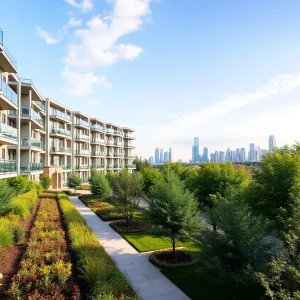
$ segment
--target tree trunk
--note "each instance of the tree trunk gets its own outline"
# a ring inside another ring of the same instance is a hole
[[[173,251],[172,249],[173,253],[173,262],[175,259],[176,254],[175,243],[175,236],[172,232],[171,236],[172,242]]]
[[[212,225],[213,227],[213,231],[216,232],[217,232],[217,226],[214,222]]]

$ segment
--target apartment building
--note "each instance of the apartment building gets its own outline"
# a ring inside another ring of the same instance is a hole
[[[90,176],[91,167],[104,174],[108,172],[118,172],[125,167],[131,172],[136,168],[132,161],[135,157],[133,152],[135,147],[133,143],[135,139],[134,130],[127,127],[122,127],[115,124],[105,122],[97,118],[91,118],[81,112],[73,111],[53,99],[43,97],[35,87],[32,80],[19,78],[15,60],[9,53],[4,44],[2,31],[0,28],[0,179],[11,177],[21,174],[28,177],[34,181],[39,181],[41,174],[48,174],[52,179],[54,188],[61,188],[67,181],[69,174],[75,172],[86,182]]]

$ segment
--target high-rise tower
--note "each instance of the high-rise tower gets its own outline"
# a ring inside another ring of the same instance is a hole
[[[276,140],[274,135],[270,135],[269,140],[269,151],[272,152],[274,147],[276,147]]]

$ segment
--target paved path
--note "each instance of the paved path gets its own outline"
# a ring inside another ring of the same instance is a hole
[[[162,274],[158,268],[153,265],[148,259],[150,253],[140,253],[136,250],[124,239],[116,232],[111,228],[107,222],[103,222],[92,210],[87,207],[76,197],[70,197],[70,199],[81,215],[86,221],[89,227],[94,231],[102,245],[118,266],[121,271],[132,285],[132,287],[141,298],[147,300],[183,300],[190,299],[181,290]]]

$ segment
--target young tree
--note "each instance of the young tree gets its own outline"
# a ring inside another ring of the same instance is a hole
[[[82,178],[81,180],[80,176],[75,173],[71,173],[67,181],[67,184],[69,188],[74,188],[76,194],[76,191],[77,187],[81,185],[82,181]]]
[[[232,299],[236,299],[236,290],[239,283],[244,283],[254,276],[256,271],[263,267],[265,263],[264,260],[272,253],[274,245],[265,238],[265,223],[262,218],[256,217],[249,212],[249,208],[233,201],[220,201],[213,209],[214,217],[220,229],[220,233],[206,229],[201,235],[201,240],[204,245],[214,248],[214,256],[206,257],[202,265],[222,278],[231,279],[232,287]]]
[[[176,237],[180,236],[181,234],[190,235],[197,232],[200,228],[201,223],[198,216],[199,214],[197,202],[189,191],[185,189],[184,182],[180,180],[178,176],[173,172],[168,172],[163,180],[153,187],[149,194],[149,201],[150,207],[149,214],[153,224],[157,225],[167,232],[171,240],[173,251],[173,258],[176,254],[175,247],[176,249]]]
[[[157,169],[152,167],[145,167],[141,172],[143,179],[144,184],[143,187],[143,191],[146,195],[148,193],[153,186],[157,184],[162,180],[162,176],[161,172]]]
[[[122,169],[120,173],[116,177],[112,178],[112,182],[111,185],[117,209],[121,212],[126,220],[127,224],[132,221],[134,211],[138,208],[139,202],[139,197],[141,196],[142,192],[143,183],[141,174],[139,172],[135,172],[131,174],[125,169]]]
[[[16,194],[14,189],[8,185],[6,181],[4,180],[0,180],[0,215],[6,208],[10,201],[15,195]]]
[[[50,177],[47,175],[42,175],[40,179],[40,183],[43,188],[43,189],[48,190],[51,185],[52,185],[52,181]]]
[[[91,189],[91,193],[95,196],[100,199],[104,199],[105,198],[111,194],[111,190],[110,185],[108,180],[103,174],[96,171],[97,170],[92,170],[92,172],[90,180],[89,179]]]

